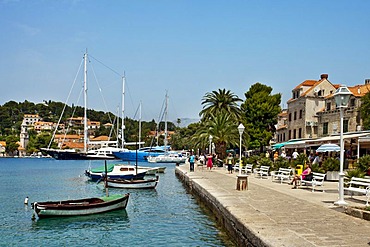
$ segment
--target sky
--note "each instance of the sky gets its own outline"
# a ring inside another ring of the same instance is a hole
[[[84,53],[89,53],[88,84],[88,107],[96,110],[116,112],[121,105],[122,87],[122,74],[126,77],[124,108],[125,116],[138,119],[137,109],[141,101],[143,120],[159,119],[166,92],[169,96],[168,119],[187,118],[199,118],[199,113],[202,109],[201,101],[205,94],[214,90],[227,89],[242,99],[252,85],[258,82],[273,88],[273,93],[282,93],[282,107],[286,107],[293,88],[305,80],[311,79],[319,80],[321,74],[329,74],[329,82],[350,86],[364,84],[364,80],[370,77],[370,1],[314,0],[307,1],[295,0],[278,1],[252,0],[134,0],[58,0],[0,0],[0,105],[12,100],[19,102],[29,101],[37,103],[47,100],[83,105],[82,99],[78,100],[82,86],[82,78],[78,73]]]

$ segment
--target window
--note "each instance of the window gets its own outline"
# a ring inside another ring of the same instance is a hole
[[[299,128],[298,138],[302,138],[302,128]]]
[[[285,133],[283,133],[283,141],[285,141],[286,140]]]
[[[297,112],[295,110],[294,115],[294,120],[298,119],[297,118]]]
[[[329,111],[331,110],[331,102],[327,102],[326,106],[326,110]]]
[[[295,139],[297,138],[296,135],[297,137],[296,133],[297,135],[296,130],[295,128],[293,131],[293,139]]]
[[[291,113],[289,113],[289,123],[291,120]]]
[[[323,123],[323,135],[327,135],[328,133],[328,122],[324,122],[326,123]]]
[[[289,130],[289,136],[288,134],[290,140],[291,138],[291,130]]]
[[[344,134],[346,132],[348,132],[348,128],[349,120],[343,120],[343,130]]]
[[[302,119],[303,114],[303,110],[301,109],[299,113],[299,119]]]
[[[354,98],[350,100],[349,106],[351,107],[355,107],[355,99]]]

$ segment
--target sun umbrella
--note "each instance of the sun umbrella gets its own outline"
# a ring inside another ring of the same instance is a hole
[[[339,145],[328,143],[330,144],[324,144],[319,147],[316,151],[317,152],[330,152],[334,151],[335,152],[339,152],[340,150],[340,146],[337,146]]]

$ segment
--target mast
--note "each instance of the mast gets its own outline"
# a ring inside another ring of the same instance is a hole
[[[124,107],[125,91],[125,74],[124,72],[122,79],[122,100],[121,104],[122,110],[121,121],[121,148],[123,148],[125,144],[124,133],[125,126],[124,123],[124,113],[125,105]]]
[[[141,146],[141,120],[142,114],[141,109],[142,111],[141,106],[142,108],[142,103],[140,100],[139,109],[139,149]]]
[[[86,52],[84,55],[84,153],[87,153],[88,139],[88,135],[87,116],[87,78],[87,49]]]
[[[165,101],[165,110],[164,114],[165,122],[165,136],[164,140],[165,150],[167,152],[168,137],[167,128],[167,117],[168,97],[167,92],[166,90]]]

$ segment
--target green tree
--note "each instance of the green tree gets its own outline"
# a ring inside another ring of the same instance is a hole
[[[9,135],[8,137],[7,135],[6,142],[6,152],[10,154],[15,154],[18,149],[19,145],[17,142],[19,141],[19,138],[17,136],[13,135]]]
[[[363,127],[365,130],[369,130],[370,128],[370,91],[361,98],[361,103],[360,110],[361,116],[363,123]]]
[[[203,105],[203,109],[199,114],[202,118],[202,120],[207,120],[214,116],[221,114],[229,113],[232,118],[236,119],[240,118],[241,114],[240,109],[237,103],[242,101],[241,99],[229,90],[223,89],[219,89],[218,91],[214,91],[206,93],[202,100],[201,104]]]
[[[264,85],[260,83],[255,83],[245,94],[245,102],[241,106],[242,113],[244,114],[246,131],[250,137],[250,148],[259,148],[262,153],[264,146],[268,146],[269,142],[272,138],[275,131],[275,126],[277,123],[277,117],[281,110],[280,104],[281,102],[281,93],[272,95],[272,88],[268,86]]]
[[[231,145],[238,145],[239,137],[239,133],[237,128],[238,124],[235,120],[231,114],[223,113],[225,114],[219,114],[215,116],[211,114],[210,119],[204,122],[196,132],[192,139],[195,143],[195,148],[207,147],[209,144],[209,136],[212,135],[213,137],[212,142],[215,144],[216,152],[221,159],[226,158],[226,152],[227,148]]]

